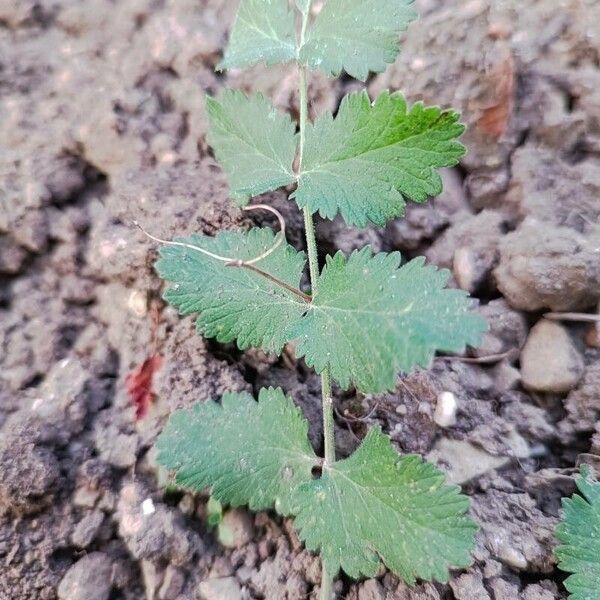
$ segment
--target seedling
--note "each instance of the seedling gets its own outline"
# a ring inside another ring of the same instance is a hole
[[[592,478],[591,469],[585,464],[581,469],[581,474],[577,481],[577,486],[581,495],[576,494],[571,498],[563,499],[564,518],[558,527],[556,532],[561,544],[555,551],[561,569],[571,574],[565,581],[565,587],[570,593],[569,600],[600,600],[600,484]]]
[[[335,452],[332,380],[341,388],[375,394],[395,389],[398,373],[429,365],[437,350],[456,352],[478,343],[486,323],[469,311],[470,301],[463,291],[445,288],[449,275],[417,259],[402,265],[399,253],[374,255],[369,246],[349,255],[327,256],[320,271],[313,214],[332,219],[339,213],[350,226],[382,225],[404,213],[406,201],[422,202],[443,190],[438,168],[455,165],[465,151],[457,140],[464,131],[457,113],[417,103],[410,108],[401,94],[384,92],[372,103],[366,92],[349,94],[343,100],[335,117],[328,112],[309,123],[307,83],[309,68],[337,77],[342,70],[363,81],[370,72],[380,72],[398,56],[398,36],[415,16],[410,0],[327,0],[319,12],[311,11],[311,0],[296,0],[293,11],[286,0],[242,0],[221,68],[242,68],[259,62],[295,64],[299,74],[299,124],[276,110],[264,96],[226,90],[220,99],[207,98],[210,143],[228,178],[233,199],[247,210],[271,208],[247,203],[253,197],[281,187],[294,187],[290,197],[303,212],[311,292],[299,288],[307,257],[286,243],[284,222],[276,235],[270,228],[220,232],[214,237],[194,235],[163,245],[156,267],[161,277],[173,284],[164,297],[183,314],[198,313],[197,328],[200,335],[277,354],[291,341],[296,354],[322,377],[324,457],[317,456],[307,437],[308,426],[300,411],[280,389],[261,389],[257,401],[247,393],[233,393],[173,414],[157,443],[159,463],[174,472],[176,484],[194,490],[209,488],[215,500],[230,506],[246,505],[252,510],[272,509],[293,519],[307,550],[320,552],[323,567],[321,599],[331,599],[333,578],[342,570],[352,578],[375,576],[381,563],[412,585],[418,579],[446,581],[449,568],[469,566],[476,525],[467,517],[468,501],[457,487],[445,485],[442,473],[417,456],[399,456],[379,427],[371,429],[354,455],[338,462]]]

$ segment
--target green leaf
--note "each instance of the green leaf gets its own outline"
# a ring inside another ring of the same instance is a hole
[[[372,255],[371,249],[366,247],[347,258],[340,252],[329,258],[317,282],[310,312],[292,328],[292,336],[299,338],[295,352],[320,374],[328,366],[335,380],[346,390],[351,384],[364,393],[377,393],[394,389],[398,370],[409,371],[416,365],[428,366],[436,350],[457,352],[463,350],[466,344],[477,344],[487,325],[482,318],[469,312],[470,300],[463,290],[444,289],[450,273],[424,264],[424,258],[417,258],[398,269],[401,259],[398,253]]]
[[[287,62],[296,58],[295,15],[290,10],[287,0],[241,0],[237,16],[223,60],[218,66],[218,70],[245,67],[263,61],[268,65]]]
[[[247,203],[248,198],[292,183],[295,179],[292,166],[295,157],[297,144],[294,125],[289,115],[278,112],[260,93],[250,98],[241,92],[226,89],[220,102],[207,96],[207,108],[209,120],[208,142],[214,148],[216,157],[227,174],[233,197],[242,205]]]
[[[206,337],[215,338],[221,342],[230,342],[237,339],[238,348],[260,347],[266,351],[278,353],[289,339],[289,327],[297,321],[306,310],[307,304],[294,294],[256,273],[240,267],[229,266],[196,250],[180,246],[166,245],[161,248],[156,268],[162,278],[176,284],[164,293],[164,299],[179,309],[180,314],[200,313],[197,322],[198,332]],[[246,232],[222,231],[214,237],[195,235],[175,241],[196,246],[221,256],[250,260],[270,249],[275,244],[275,235],[270,228],[256,228]],[[304,254],[283,243],[273,252],[255,265],[297,290],[305,263]]]
[[[442,192],[442,181],[436,169],[456,165],[466,149],[455,140],[465,131],[457,113],[417,103],[409,109],[402,94],[383,92],[372,105],[366,92],[349,94],[343,100],[336,118],[327,112],[307,128],[302,170],[294,197],[300,208],[308,207],[312,213],[317,212],[331,220],[339,211],[347,223],[363,227],[370,221],[381,227],[390,219],[403,215],[407,199],[421,202]]]
[[[469,555],[474,545],[475,524],[465,515],[468,508],[468,499],[461,495],[458,487],[443,485],[444,477],[435,467],[416,456],[399,456],[392,448],[388,438],[377,429],[372,429],[356,452],[349,458],[326,467],[321,478],[300,486],[298,491],[299,505],[295,524],[309,551],[319,550],[329,573],[335,576],[341,567],[352,578],[375,576],[381,562],[411,585],[417,579],[447,581],[449,567],[467,567],[471,563]]]
[[[383,72],[388,64],[393,63],[399,52],[399,35],[417,15],[412,6],[414,0],[328,0],[312,25],[308,29],[305,42],[299,52],[300,60],[314,69],[319,69],[327,75],[338,76],[343,68],[351,76],[364,81],[370,72]]]
[[[560,569],[572,574],[565,580],[565,586],[570,593],[570,600],[600,600],[600,483],[593,480],[590,468],[586,465],[581,467],[581,477],[577,480],[577,485],[582,495],[575,495],[571,498],[563,499],[564,519],[558,527],[556,533],[562,544],[555,550]]]
[[[223,519],[223,511],[222,504],[216,499],[212,496],[210,496],[206,506],[207,512],[207,522],[210,527],[216,527],[220,525]]]
[[[210,487],[212,496],[221,503],[234,506],[248,505],[253,511],[275,507],[282,514],[287,515],[292,511],[296,486],[312,479],[311,471],[318,462],[308,440],[308,424],[297,407],[278,389],[269,388],[260,390],[258,403],[248,393],[228,393],[223,396],[221,404],[211,401],[198,404],[188,410],[174,412],[157,441],[158,462],[165,467],[176,472],[176,483],[185,488],[200,491]]]

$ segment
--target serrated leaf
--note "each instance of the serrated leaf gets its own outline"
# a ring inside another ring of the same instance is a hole
[[[396,59],[399,51],[399,36],[417,16],[412,6],[414,0],[327,0],[315,20],[308,29],[304,44],[299,51],[300,59],[314,69],[319,69],[327,75],[338,76],[342,69],[355,78],[365,81],[370,72],[381,72]]]
[[[307,304],[295,295],[260,275],[243,268],[228,266],[223,262],[186,247],[167,245],[161,248],[156,268],[160,276],[175,285],[166,291],[163,297],[185,315],[199,312],[197,327],[199,334],[225,342],[236,340],[239,348],[259,347],[267,351],[278,353],[289,338],[290,325],[297,321],[306,310]],[[247,232],[222,231],[214,237],[195,235],[175,241],[198,246],[220,256],[248,260],[259,256],[275,244],[275,235],[270,228],[256,228]],[[304,254],[283,243],[272,253],[255,265],[297,290],[305,263]]]
[[[297,146],[294,124],[289,116],[276,110],[271,103],[260,94],[248,97],[242,92],[226,89],[220,101],[207,97],[207,108],[209,119],[208,143],[213,147],[217,159],[227,174],[232,195],[242,205],[247,203],[248,198],[292,183],[295,179],[292,168]]]
[[[570,593],[570,600],[600,600],[600,483],[593,480],[589,466],[581,466],[581,476],[576,483],[582,495],[575,494],[572,498],[563,499],[564,517],[556,532],[561,544],[555,552],[558,559],[560,569],[572,574],[565,581],[565,586]]]
[[[474,545],[475,524],[465,515],[468,508],[468,499],[461,495],[458,487],[444,485],[444,477],[435,467],[416,456],[399,456],[392,448],[388,438],[377,429],[372,429],[356,452],[347,459],[325,467],[322,478],[300,486],[298,490],[298,511],[295,524],[307,548],[312,551],[319,550],[329,573],[335,575],[341,567],[350,577],[375,576],[381,562],[411,585],[417,579],[447,581],[449,567],[467,567],[471,563],[469,555]]]
[[[248,393],[229,393],[224,395],[220,404],[213,401],[198,404],[188,410],[175,411],[159,437],[156,446],[158,450],[158,462],[167,469],[175,471],[177,485],[199,491],[211,487],[212,496],[221,503],[234,506],[248,505],[253,511],[276,507],[281,514],[288,515],[293,508],[296,486],[312,479],[311,471],[318,461],[308,440],[308,424],[292,401],[279,389],[268,388],[260,390],[258,403]]]
[[[269,65],[287,62],[296,58],[295,17],[288,4],[288,0],[241,0],[237,16],[224,57],[217,69],[241,68],[261,62]]]
[[[459,115],[451,110],[443,111],[438,107],[426,107],[419,102],[409,109],[402,94],[383,92],[372,105],[366,92],[352,93],[344,98],[335,120],[330,113],[323,114],[314,124],[307,127],[303,163],[297,189],[293,195],[300,208],[308,207],[313,213],[318,211],[321,216],[332,219],[339,211],[347,223],[363,227],[370,221],[380,226],[404,213],[406,200],[421,202],[442,192],[442,180],[436,169],[456,165],[466,149],[456,140],[463,132],[465,127],[459,123]]]
[[[418,258],[399,268],[401,258],[398,253],[372,255],[371,249],[366,247],[347,258],[340,252],[329,258],[317,282],[310,312],[292,328],[292,335],[298,338],[296,353],[320,374],[328,366],[333,377],[344,390],[352,385],[364,393],[377,393],[394,389],[398,370],[409,371],[416,365],[428,366],[436,350],[457,352],[463,350],[466,344],[478,344],[486,325],[482,318],[469,312],[470,300],[463,290],[444,289],[449,276],[447,271],[424,265],[424,259]]]

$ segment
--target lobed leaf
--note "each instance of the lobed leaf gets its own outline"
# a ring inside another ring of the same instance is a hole
[[[321,70],[327,75],[338,76],[343,69],[352,76],[364,81],[370,72],[383,72],[389,63],[393,63],[399,52],[399,35],[417,15],[412,6],[414,0],[327,0],[319,14],[308,29],[305,41],[299,52],[299,59],[312,68]]]
[[[428,366],[436,350],[456,352],[463,350],[466,344],[476,345],[487,326],[483,318],[469,312],[470,300],[463,290],[444,289],[449,276],[447,271],[424,265],[424,258],[418,258],[399,268],[401,256],[397,253],[372,255],[371,248],[366,247],[347,258],[340,252],[329,258],[317,282],[310,310],[302,320],[291,327],[291,335],[298,338],[296,353],[320,374],[328,366],[333,377],[344,390],[352,385],[364,393],[378,393],[395,388],[397,371],[410,371],[415,365]]]
[[[162,278],[176,284],[164,293],[165,299],[185,315],[198,312],[197,327],[199,333],[222,342],[230,342],[237,339],[238,348],[260,347],[266,351],[278,353],[289,339],[290,326],[299,320],[308,305],[292,293],[258,274],[242,268],[229,266],[196,250],[179,246],[162,246],[156,268]],[[214,237],[195,235],[177,240],[177,242],[194,245],[221,256],[249,260],[259,256],[275,244],[275,235],[270,228],[256,228],[246,232],[222,231]],[[305,263],[304,254],[284,243],[255,265],[297,290]]]
[[[383,92],[372,105],[366,91],[345,96],[335,119],[330,113],[325,113],[312,125],[307,126],[305,151],[297,188],[293,195],[300,208],[308,207],[313,213],[318,211],[322,217],[333,219],[339,211],[347,223],[363,227],[370,221],[381,227],[390,219],[403,215],[407,198],[418,203],[442,192],[442,181],[436,169],[456,165],[466,149],[456,140],[465,131],[457,113],[451,110],[443,111],[438,107],[426,107],[420,102],[409,108],[401,93]]]
[[[563,499],[564,519],[555,531],[561,543],[555,553],[559,561],[559,568],[571,574],[565,581],[565,586],[570,593],[570,600],[600,600],[600,483],[593,480],[590,468],[586,465],[581,467],[581,475],[577,482],[577,486],[582,494]]]
[[[175,481],[180,486],[198,491],[211,487],[212,496],[221,503],[234,506],[247,505],[254,511],[275,507],[282,515],[290,514],[294,507],[295,490],[299,484],[312,480],[311,471],[318,461],[308,440],[308,424],[292,401],[285,396],[281,389],[268,388],[260,390],[258,403],[248,393],[228,393],[223,396],[221,404],[211,401],[198,404],[188,410],[174,412],[157,441],[158,461],[163,467],[176,472]]]
[[[399,456],[392,448],[388,438],[377,429],[371,430],[357,451],[348,458],[325,468],[321,478],[302,485],[298,489],[298,511],[295,524],[308,550],[319,551],[329,573],[335,576],[341,567],[352,578],[375,576],[381,561],[410,585],[417,579],[447,581],[449,567],[468,567],[477,527],[466,515],[468,499],[461,495],[458,487],[443,485],[444,477],[435,467],[416,456]]]
[[[230,37],[229,43],[222,61],[217,68],[222,69],[239,68],[249,66],[263,61],[268,65],[287,62],[295,59],[296,55],[295,17],[288,4],[287,0],[241,0],[236,19]]]
[[[227,174],[232,195],[241,205],[246,204],[249,197],[253,196],[285,186],[295,181],[293,166],[297,145],[294,125],[289,115],[278,112],[260,93],[250,98],[240,91],[226,90],[220,101],[207,97],[207,108],[209,120],[208,142],[213,147],[217,159]]]

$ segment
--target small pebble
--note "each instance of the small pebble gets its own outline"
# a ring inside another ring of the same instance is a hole
[[[457,403],[455,395],[451,392],[445,391],[439,394],[433,418],[434,422],[441,427],[453,427],[456,423],[456,419]]]
[[[240,600],[241,596],[241,590],[239,584],[235,578],[231,577],[224,577],[222,578],[217,578],[204,581],[199,584],[199,588],[200,598],[203,600]]]
[[[155,506],[152,499],[148,498],[143,501],[141,507],[143,516],[148,516],[152,514],[156,511]]]

